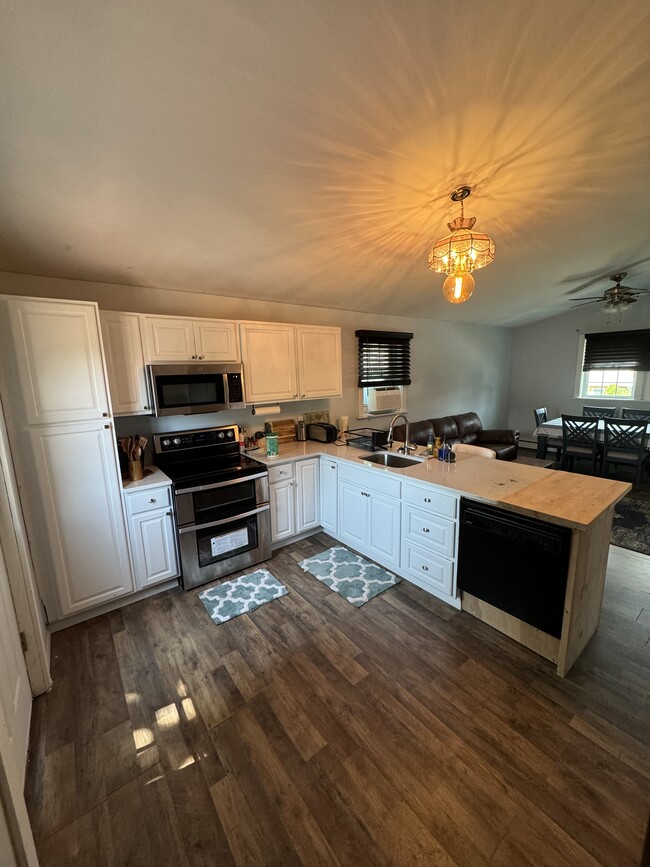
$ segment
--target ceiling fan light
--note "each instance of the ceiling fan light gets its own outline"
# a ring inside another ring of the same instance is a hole
[[[454,304],[462,303],[468,300],[474,292],[475,286],[475,281],[471,274],[465,271],[458,271],[449,275],[443,284],[442,291],[446,300]]]

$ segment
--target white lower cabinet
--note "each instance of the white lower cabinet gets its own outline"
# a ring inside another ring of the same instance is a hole
[[[438,596],[451,597],[455,596],[455,568],[456,564],[458,496],[440,493],[430,486],[406,483],[403,496],[401,570],[404,577],[426,590]]]
[[[45,526],[30,528],[31,544],[49,551],[50,571],[57,591],[58,609],[56,619],[96,606],[134,591],[128,553],[126,530],[120,494],[120,483],[112,425],[100,421],[32,428],[29,432],[35,485],[30,493],[38,500]],[[41,538],[44,534],[46,545]]]
[[[319,458],[313,458],[300,461],[269,467],[269,483],[271,510],[271,542],[279,542],[320,526],[319,489]]]
[[[321,456],[320,463],[320,504],[321,524],[324,530],[335,537],[338,532],[338,466],[336,462]]]
[[[140,590],[179,576],[179,572],[175,522],[171,502],[171,489],[169,485],[157,488],[139,489],[124,492],[129,525],[129,533],[134,570],[136,589]]]
[[[398,568],[400,564],[400,521],[401,507],[399,479],[353,467],[342,466],[339,471],[339,527],[338,538],[379,563],[390,568]]]

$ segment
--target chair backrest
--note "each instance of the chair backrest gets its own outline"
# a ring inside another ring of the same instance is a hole
[[[496,459],[496,452],[489,448],[482,447],[461,443],[456,443],[452,445],[452,451],[455,453],[464,453],[478,457],[482,457],[492,459]]]
[[[597,444],[598,426],[598,418],[593,418],[581,416],[572,416],[562,414],[562,424],[563,440],[565,449],[570,446],[580,446],[590,448],[596,448]]]
[[[545,422],[548,421],[548,412],[546,407],[542,407],[534,410],[535,417],[536,427],[538,427]]]
[[[604,422],[604,446],[606,455],[609,451],[626,451],[632,453],[638,453],[641,458],[644,452],[645,441],[647,437],[647,423],[643,420],[623,420],[607,418]]]
[[[621,415],[622,419],[644,420],[648,423],[650,423],[650,410],[627,408],[622,408]]]
[[[583,406],[582,415],[585,417],[612,418],[616,415],[617,407],[615,406]]]

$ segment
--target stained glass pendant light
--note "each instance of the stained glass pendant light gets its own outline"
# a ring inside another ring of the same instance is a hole
[[[435,243],[428,256],[428,265],[431,270],[448,274],[442,290],[446,299],[452,303],[461,303],[469,299],[475,289],[475,282],[471,271],[487,266],[494,258],[494,244],[487,234],[472,231],[476,221],[475,217],[464,218],[464,201],[471,193],[471,188],[465,184],[454,190],[450,195],[451,200],[460,203],[461,216],[447,224],[451,234]]]

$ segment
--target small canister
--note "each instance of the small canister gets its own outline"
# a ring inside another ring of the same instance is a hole
[[[298,420],[296,427],[296,440],[302,442],[306,441],[306,423],[302,420]]]
[[[279,456],[279,439],[278,434],[268,433],[266,435],[266,451],[267,457],[271,458]]]

